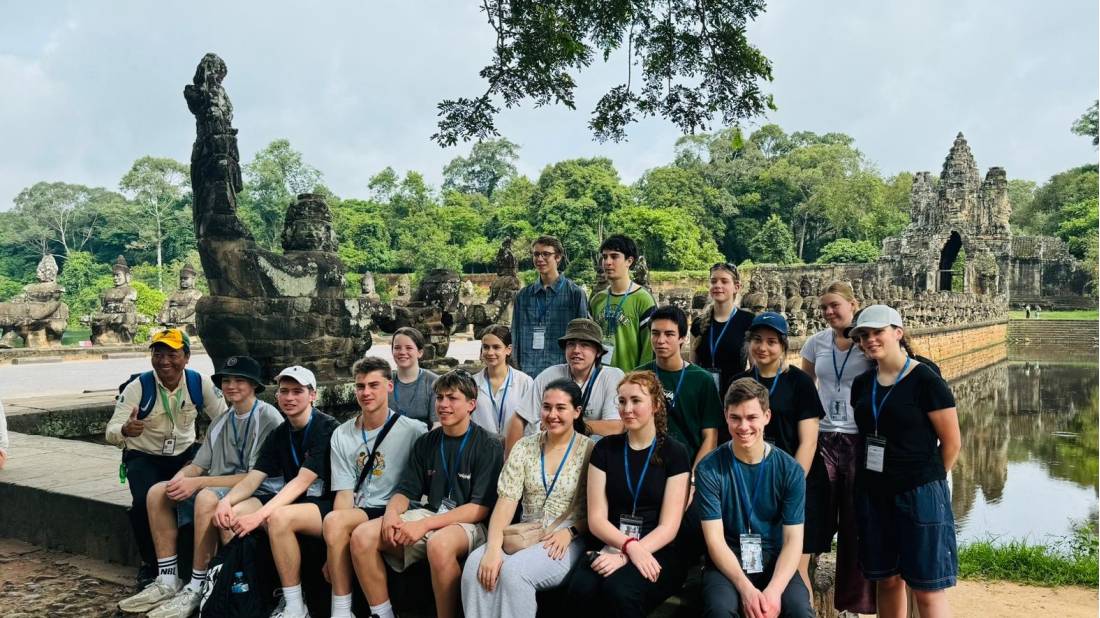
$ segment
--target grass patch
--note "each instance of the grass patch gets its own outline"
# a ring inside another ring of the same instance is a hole
[[[1100,319],[1100,311],[1096,310],[1070,310],[1066,311],[1042,311],[1038,319],[1045,320],[1096,320]],[[1017,319],[1021,320],[1026,319],[1025,311],[1019,310],[1014,310],[1009,312],[1010,319]],[[1032,319],[1036,319],[1033,311]]]
[[[1098,573],[1098,538],[1094,523],[1084,523],[1076,526],[1070,537],[1055,541],[1051,546],[1033,545],[1023,541],[999,542],[992,540],[974,542],[961,547],[959,551],[959,574],[961,578],[1011,581],[1030,585],[1051,586],[1077,585],[1096,588],[1100,580]]]

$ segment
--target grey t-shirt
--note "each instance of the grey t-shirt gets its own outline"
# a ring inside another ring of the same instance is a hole
[[[826,329],[808,337],[801,350],[801,356],[814,364],[819,398],[826,414],[820,421],[820,432],[858,433],[854,413],[850,404],[852,384],[855,378],[870,369],[871,365],[857,345],[853,344],[847,351],[841,351],[836,347],[833,329]],[[840,380],[836,377],[839,372]]]
[[[254,408],[245,417],[238,417],[233,408],[212,422],[208,429],[206,436],[192,463],[204,469],[211,476],[221,476],[242,473],[252,469],[260,452],[260,448],[271,431],[284,422],[284,417],[274,406],[257,399]]]
[[[410,383],[404,383],[399,380],[395,371],[392,375],[394,391],[389,395],[388,402],[389,408],[397,411],[404,416],[423,422],[429,428],[438,420],[435,410],[435,396],[432,388],[439,376],[433,372],[421,368],[416,380]]]
[[[601,366],[598,360],[593,370],[598,370],[588,402],[583,411],[584,418],[588,420],[619,420],[617,397],[617,387],[625,375],[623,371],[615,367],[607,365]],[[528,409],[515,412],[529,423],[528,428],[533,431],[541,417],[543,391],[551,383],[560,379],[572,379],[568,364],[558,364],[547,368],[536,377],[532,390],[532,401]],[[583,394],[589,384],[587,380],[579,384]]]
[[[423,423],[404,416],[399,416],[382,443],[371,470],[354,498],[355,506],[365,508],[384,508],[395,490],[408,461],[414,442],[428,430]],[[379,434],[384,426],[368,431],[361,430],[356,424],[358,415],[342,423],[333,433],[331,439],[331,487],[332,491],[353,490]]]

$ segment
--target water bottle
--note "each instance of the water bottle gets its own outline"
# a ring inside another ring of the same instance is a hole
[[[231,587],[231,593],[245,593],[249,591],[249,585],[245,580],[242,572],[239,571],[234,573],[234,578]]]

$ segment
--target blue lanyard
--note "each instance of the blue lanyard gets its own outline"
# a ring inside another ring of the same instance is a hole
[[[711,367],[718,368],[716,356],[717,349],[727,329],[733,321],[737,313],[737,308],[735,308],[722,328],[716,340],[714,334],[713,321],[710,328],[708,328]]]
[[[769,389],[769,399],[773,396],[776,389],[779,383],[781,376],[783,372],[779,370],[774,378],[773,383]],[[754,366],[754,370],[755,378],[758,383],[762,384],[759,368]],[[774,405],[774,402],[771,403]]]
[[[557,470],[554,475],[552,482],[547,487],[545,460],[545,447],[542,448],[540,457],[541,461],[541,467],[542,481],[544,488],[546,500],[548,500],[557,482],[565,463],[568,459],[572,448],[576,438],[576,432],[574,432],[566,451],[558,466]]]
[[[306,449],[308,454],[308,438],[310,429],[315,416],[315,409],[311,409],[310,418],[305,428],[302,439],[302,444]],[[291,452],[295,465],[300,468],[301,465],[293,439],[293,432],[290,432],[289,443],[290,441]]]
[[[631,515],[635,515],[638,500],[640,493],[656,444],[656,435],[648,451],[644,465],[638,480],[637,491],[632,481],[628,457],[629,443],[629,439],[628,435],[624,433],[624,448],[623,452],[624,466],[627,485],[628,490],[633,500]]]
[[[673,406],[680,409],[679,396],[684,380],[686,370],[690,363],[685,361],[683,367],[680,371],[679,378],[673,396]],[[654,367],[658,376],[659,380],[661,371],[654,363]]]
[[[446,485],[446,494],[449,499],[451,496],[452,476],[450,473],[443,447],[445,439],[441,439],[439,448],[441,464],[443,469]],[[460,462],[462,453],[474,427],[469,426],[457,450],[454,460],[454,466],[456,473]]]
[[[609,288],[607,292],[607,302],[604,311],[605,322],[607,325],[609,335],[613,336],[617,332],[618,321],[612,322],[612,318],[620,313],[627,299],[633,290],[633,281],[628,285],[628,290],[623,294],[621,299],[613,312],[611,308],[612,302],[612,294]]]
[[[554,300],[560,292],[565,280],[564,276],[559,275],[559,280],[554,289],[554,297],[548,299],[544,307],[542,300],[542,296],[535,294],[535,300],[538,307],[537,323],[541,325],[544,321],[547,314]],[[545,293],[543,294],[548,294],[546,286],[540,289]]]
[[[835,340],[831,348],[834,372],[837,380],[837,392],[841,391],[842,387],[842,376],[849,358],[855,346],[853,343],[848,350],[843,362],[838,369],[837,364],[836,347]]]
[[[397,415],[394,412],[390,411],[388,415],[385,423],[379,428],[379,432],[386,427],[384,426],[391,424],[391,422],[395,420]],[[368,447],[368,441],[369,435],[364,428],[361,427],[360,430],[363,443],[364,447]],[[377,437],[378,433],[375,433],[376,437]],[[369,458],[369,452],[368,455]]]
[[[240,443],[238,431],[236,423],[236,416],[235,412],[230,418],[231,425],[234,436],[234,446],[238,455],[238,461],[243,471],[248,468],[244,458],[244,445]],[[253,415],[260,401],[256,399],[253,404],[247,418],[244,433],[246,440],[248,436]]]
[[[494,413],[498,421],[497,425],[498,433],[503,434],[503,429],[504,405],[512,378],[512,370],[509,368],[506,380],[501,395],[499,407],[492,393],[492,386],[487,369],[485,375],[486,389],[493,407]]]
[[[601,370],[601,365],[598,361],[590,371],[590,376],[585,386],[583,391],[581,404],[582,408],[582,416],[588,413],[588,404],[592,393],[594,389],[594,384]]]
[[[733,467],[738,481],[737,485],[739,494],[746,514],[747,528],[749,534],[752,534],[751,525],[752,513],[754,508],[755,498],[760,493],[759,490],[764,478],[768,462],[767,451],[767,446],[765,446],[765,453],[756,475],[756,483],[752,495],[747,494],[747,484],[743,477],[741,468],[743,464],[733,455]],[[731,445],[731,455],[732,453],[732,443]]]
[[[395,407],[399,413],[404,414],[404,411],[401,409],[400,404],[399,388],[403,383],[395,377],[395,381],[393,393]],[[412,384],[414,389],[418,388],[418,384],[424,370],[420,368],[417,377]]]
[[[903,367],[896,377],[890,389],[879,403],[877,399],[878,385],[878,370],[876,369],[872,383],[872,393],[871,403],[875,429],[875,435],[878,436],[878,422],[881,409],[897,384],[899,380],[903,377],[910,364],[911,358],[907,356]]]

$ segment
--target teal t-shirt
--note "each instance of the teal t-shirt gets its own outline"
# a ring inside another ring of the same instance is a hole
[[[610,364],[627,373],[642,364],[653,359],[648,322],[649,317],[656,304],[650,292],[645,288],[633,283],[627,294],[611,294],[609,288],[594,294],[589,304],[591,316],[600,326],[605,338],[614,341],[614,350]]]
[[[725,432],[720,430],[725,426],[721,404],[715,384],[710,372],[692,363],[685,364],[682,386],[680,382],[680,371],[670,372],[657,369],[655,360],[640,366],[636,369],[656,372],[662,385],[669,413],[669,433],[683,444],[689,447],[693,460],[702,444],[702,430],[711,428],[718,429],[720,435]]]

